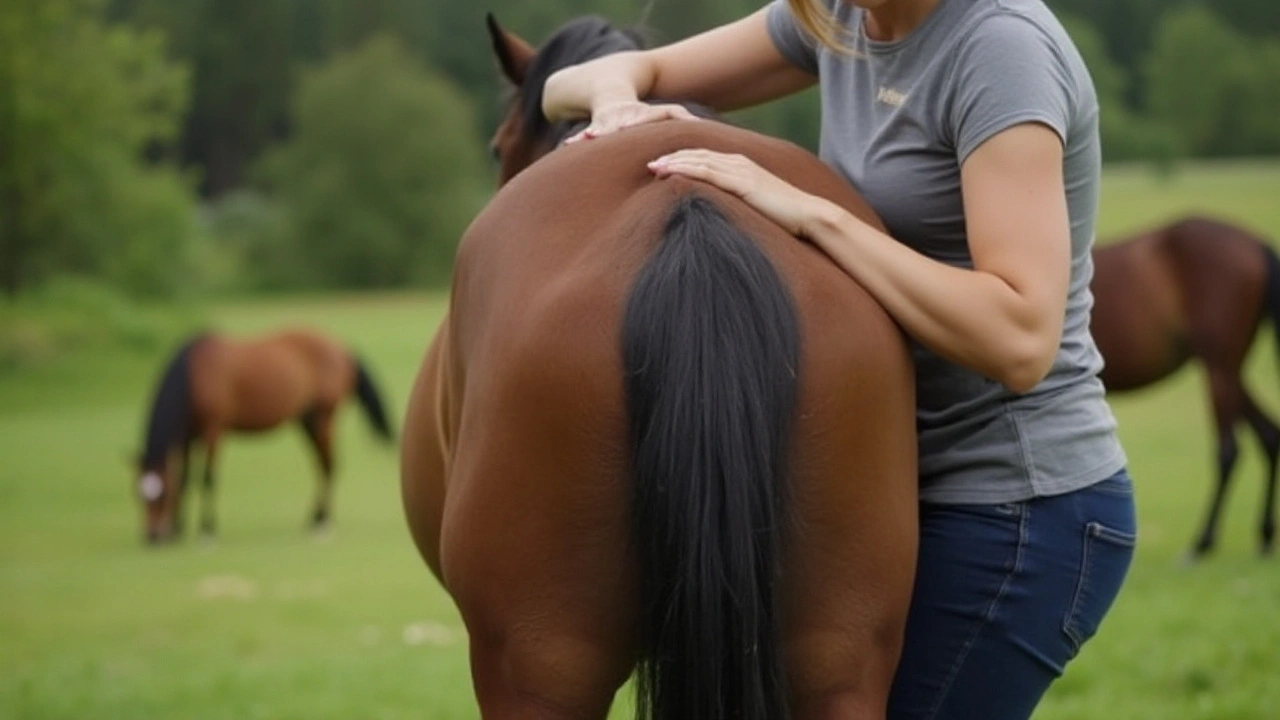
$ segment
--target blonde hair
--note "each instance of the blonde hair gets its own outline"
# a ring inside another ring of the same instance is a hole
[[[786,0],[801,29],[823,46],[837,53],[848,53],[852,50],[846,42],[848,33],[826,6],[823,0]]]

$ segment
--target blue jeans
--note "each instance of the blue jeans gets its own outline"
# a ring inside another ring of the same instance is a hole
[[[946,505],[921,503],[921,549],[903,653],[890,695],[888,720],[1026,720],[1044,693],[1097,628],[1120,590],[1134,551],[1136,528],[1132,484],[1124,470],[1104,481],[1071,493],[1000,505]]]

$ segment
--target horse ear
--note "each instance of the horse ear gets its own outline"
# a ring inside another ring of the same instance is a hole
[[[491,38],[494,50],[504,75],[509,81],[518,86],[523,83],[528,67],[537,51],[530,44],[517,36],[504,30],[498,23],[492,13],[486,13],[486,22]]]

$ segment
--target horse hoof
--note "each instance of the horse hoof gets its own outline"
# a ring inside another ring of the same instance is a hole
[[[314,525],[310,530],[310,535],[313,541],[320,543],[327,542],[332,540],[333,532],[330,525],[326,524]]]
[[[1184,554],[1179,564],[1184,568],[1190,568],[1198,565],[1205,557],[1207,551],[1195,549]]]

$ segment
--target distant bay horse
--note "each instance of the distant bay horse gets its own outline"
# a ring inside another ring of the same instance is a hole
[[[823,255],[726,193],[687,179],[656,180],[645,162],[686,145],[747,154],[778,175],[879,225],[867,205],[819,159],[793,145],[712,121],[667,121],[555,150],[571,127],[546,123],[538,109],[543,82],[557,68],[639,45],[634,36],[587,17],[564,26],[538,51],[489,19],[500,67],[517,89],[494,143],[504,184],[467,230],[458,249],[449,310],[424,359],[409,401],[402,442],[402,493],[409,527],[419,552],[457,603],[469,633],[472,678],[483,718],[604,719],[618,688],[636,668],[639,716],[659,720],[759,720],[882,716],[901,645],[917,553],[917,470],[913,369],[903,334],[871,296]]]
[[[384,405],[365,366],[337,341],[308,330],[288,330],[243,341],[216,334],[201,334],[183,343],[164,371],[150,411],[136,489],[144,507],[144,539],[153,543],[173,538],[180,529],[181,509],[194,444],[202,444],[206,451],[202,486],[201,531],[211,536],[215,528],[213,495],[215,460],[220,443],[227,432],[263,432],[294,420],[300,424],[316,454],[320,465],[319,488],[310,519],[312,527],[321,528],[330,518],[334,460],[333,422],[338,408],[353,392],[379,436],[392,442],[393,434]]]
[[[1264,241],[1239,227],[1214,219],[1191,217],[1094,250],[1095,275],[1091,286],[1095,300],[1091,328],[1106,365],[1101,377],[1110,393],[1141,388],[1168,376],[1194,357],[1205,369],[1216,428],[1217,448],[1217,480],[1208,512],[1191,552],[1196,558],[1209,552],[1215,544],[1220,513],[1238,453],[1235,430],[1242,420],[1255,432],[1266,455],[1267,465],[1259,533],[1262,553],[1273,552],[1276,528],[1277,461],[1280,456],[1280,429],[1249,393],[1242,379],[1243,364],[1264,318],[1271,318],[1273,330],[1280,331],[1280,258]]]

